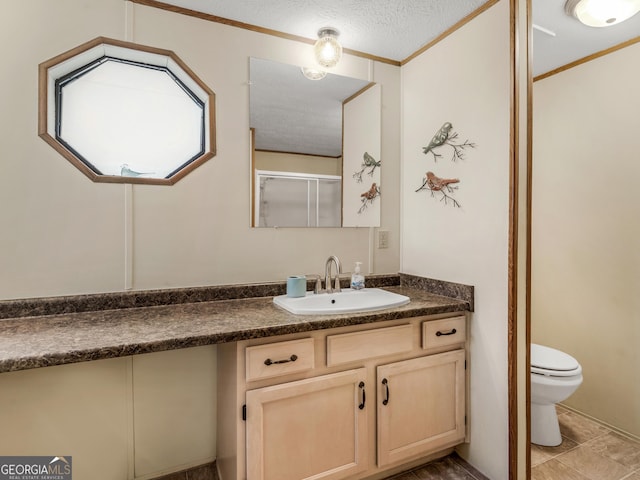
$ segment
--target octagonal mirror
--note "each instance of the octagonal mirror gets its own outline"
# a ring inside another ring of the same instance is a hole
[[[100,37],[52,59],[40,65],[40,106],[39,135],[92,180],[102,182],[172,184],[215,154],[214,94],[173,52]]]

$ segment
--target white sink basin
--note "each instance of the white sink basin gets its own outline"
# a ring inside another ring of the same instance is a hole
[[[292,313],[302,315],[313,315],[372,311],[401,306],[410,303],[409,297],[377,288],[366,288],[361,290],[344,289],[338,293],[325,293],[315,294],[311,292],[307,292],[305,297],[289,297],[285,295],[274,297],[272,302]]]

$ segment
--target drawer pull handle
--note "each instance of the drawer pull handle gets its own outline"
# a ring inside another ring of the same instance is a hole
[[[448,332],[444,332],[438,331],[436,332],[436,336],[451,335],[455,334],[457,331],[454,327],[452,330]]]
[[[281,364],[290,362],[294,362],[298,359],[297,355],[293,354],[289,358],[281,360],[274,361],[269,358],[267,358],[264,362],[265,365],[270,366],[268,365]]]
[[[386,406],[389,402],[390,395],[389,390],[388,381],[385,377],[382,381],[382,385],[386,387],[385,397],[382,402],[382,404]]]
[[[358,406],[358,407],[360,410],[364,409],[366,400],[366,396],[364,386],[365,388],[365,383],[361,381],[358,386],[361,389],[362,393],[362,401]]]

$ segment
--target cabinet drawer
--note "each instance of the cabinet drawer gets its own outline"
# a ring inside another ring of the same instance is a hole
[[[327,365],[332,366],[365,359],[407,352],[411,351],[413,346],[412,326],[408,324],[393,327],[381,328],[358,332],[327,336]]]
[[[459,316],[457,317],[447,318],[439,320],[423,322],[423,349],[431,349],[450,346],[464,343],[466,338],[466,320],[465,316]]]
[[[245,352],[246,364],[246,381],[251,381],[290,374],[309,370],[314,368],[315,361],[314,356],[314,340],[311,338],[247,347]]]

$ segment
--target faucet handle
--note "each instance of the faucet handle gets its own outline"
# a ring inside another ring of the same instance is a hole
[[[334,292],[341,292],[340,279],[340,274],[338,273],[336,273],[335,279]]]
[[[314,292],[314,294],[318,294],[322,292],[322,285],[321,276],[318,274],[310,274],[309,277],[315,277]]]

